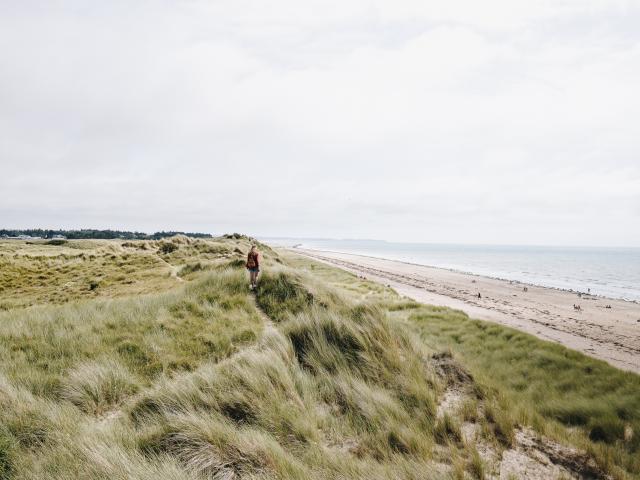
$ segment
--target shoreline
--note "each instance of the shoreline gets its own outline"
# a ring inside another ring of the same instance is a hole
[[[458,274],[513,283],[529,287],[543,288],[576,295],[580,294],[584,297],[590,297],[609,300],[626,302],[640,305],[640,301],[629,299],[579,291],[571,289],[545,285],[518,280],[495,276],[487,275],[459,269],[418,263],[408,261],[358,253],[319,249],[304,247],[275,247],[293,251],[309,251],[325,253],[347,255],[372,259],[389,261],[419,267],[424,267],[432,269],[436,269]]]
[[[338,267],[395,289],[400,294],[422,303],[444,306],[464,311],[472,318],[491,321],[523,331],[605,361],[621,369],[640,373],[640,305],[635,301],[617,299],[585,293],[578,297],[578,292],[526,283],[520,281],[496,278],[444,268],[427,266],[403,261],[350,253],[297,248],[286,248],[291,252]],[[582,303],[581,308],[576,311],[573,306]]]

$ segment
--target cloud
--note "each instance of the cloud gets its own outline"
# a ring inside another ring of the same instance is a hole
[[[59,2],[28,1],[0,6],[0,186],[0,223],[9,226],[105,226],[142,229],[177,228],[219,232],[230,229],[270,235],[351,236],[427,241],[514,243],[640,244],[640,222],[638,217],[640,113],[640,60],[639,7],[628,1],[563,1],[419,2],[415,1],[283,2],[113,2],[91,5],[70,0]]]

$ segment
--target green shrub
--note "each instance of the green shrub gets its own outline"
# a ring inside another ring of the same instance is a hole
[[[169,254],[175,251],[179,248],[175,243],[169,242],[161,242],[159,246],[159,251],[163,254]]]
[[[67,244],[69,242],[65,239],[52,239],[45,242],[48,246],[49,245],[59,246]]]

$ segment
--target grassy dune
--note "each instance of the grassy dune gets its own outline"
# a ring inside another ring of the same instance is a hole
[[[0,241],[0,311],[40,304],[63,304],[73,300],[105,297],[109,298],[156,292],[174,287],[176,269],[192,262],[191,267],[199,264],[200,268],[232,254],[237,245],[231,239],[219,239],[212,241],[175,236],[172,240],[146,241],[74,240],[60,242],[59,240],[30,242],[12,241]]]
[[[553,343],[542,341],[533,336],[494,324],[470,319],[460,312],[457,316],[448,310],[418,305],[408,316],[411,326],[427,344],[437,348],[449,348],[459,354],[466,367],[487,385],[502,392],[512,405],[518,405],[519,417],[540,426],[542,431],[551,432],[563,439],[569,439],[596,455],[604,465],[619,465],[636,475],[640,474],[640,377],[630,372],[621,371],[603,362]],[[570,427],[568,431],[558,426]]]
[[[344,479],[390,479],[523,477],[518,467],[538,454],[549,456],[557,478],[637,478],[639,378],[520,333],[469,319],[459,312],[423,306],[399,298],[393,291],[329,267],[264,247],[265,269],[257,294],[249,291],[242,261],[250,242],[245,237],[198,240],[182,237],[156,242],[71,242],[60,246],[0,243],[3,266],[0,324],[0,479]],[[20,273],[51,277],[56,287],[44,294]],[[60,271],[76,272],[73,288],[56,277]],[[81,261],[69,252],[78,250],[96,258]],[[100,278],[97,288],[84,285],[87,278]]]

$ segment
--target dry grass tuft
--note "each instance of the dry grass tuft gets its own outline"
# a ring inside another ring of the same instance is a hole
[[[61,397],[69,401],[78,407],[84,412],[95,415],[100,415],[122,403],[128,397],[138,391],[139,385],[135,378],[121,363],[111,359],[102,359],[89,362],[85,362],[78,365],[70,372],[63,383],[61,390]]]

